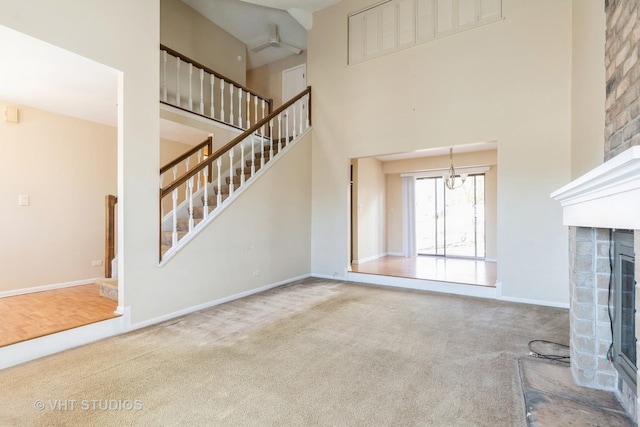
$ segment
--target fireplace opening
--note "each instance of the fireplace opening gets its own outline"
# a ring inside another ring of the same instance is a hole
[[[636,360],[635,306],[635,269],[634,236],[633,231],[623,230],[614,230],[612,234],[612,270],[610,296],[610,318],[612,322],[612,334],[613,340],[609,356],[620,376],[631,389],[636,390],[636,375],[637,371]]]

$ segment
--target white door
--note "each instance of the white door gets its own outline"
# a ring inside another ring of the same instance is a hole
[[[298,66],[282,71],[282,104],[285,103],[305,89],[306,89],[306,63]],[[289,135],[293,135],[293,118],[292,111],[290,108],[287,118],[289,126]],[[296,126],[300,126],[300,106],[298,105],[295,112],[296,118]],[[305,106],[303,103],[303,117],[306,116]],[[285,131],[283,128],[283,135]]]

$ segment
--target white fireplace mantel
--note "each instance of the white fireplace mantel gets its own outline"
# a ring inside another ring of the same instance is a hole
[[[563,225],[603,228],[640,229],[640,146],[634,146],[552,193],[550,197],[560,202],[563,209]]]

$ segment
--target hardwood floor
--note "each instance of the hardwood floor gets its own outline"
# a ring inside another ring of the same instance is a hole
[[[412,278],[466,284],[489,287],[495,287],[497,276],[497,267],[495,262],[479,260],[450,258],[426,256],[411,257],[393,256],[386,256],[378,259],[360,264],[352,264],[352,272],[408,278]]]
[[[100,296],[98,284],[90,284],[65,288],[0,298],[0,347],[85,325],[120,316],[114,313],[117,307],[117,302]]]

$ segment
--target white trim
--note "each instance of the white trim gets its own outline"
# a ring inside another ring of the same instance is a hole
[[[386,256],[396,256],[400,257],[404,256],[402,252],[387,252]]]
[[[428,291],[492,299],[497,299],[497,289],[493,287],[489,287],[456,283],[434,281],[430,280],[405,278],[357,273],[352,272],[347,275],[349,281],[365,284],[369,284]]]
[[[340,276],[336,274],[332,275],[316,273],[311,273],[310,277],[325,279],[332,280],[348,280],[348,275],[353,274],[352,272],[347,271],[345,275],[341,276]]]
[[[386,252],[384,253],[382,253],[374,255],[357,260],[353,260],[352,263],[355,264],[360,264],[378,259],[382,258],[388,255],[387,254]]]
[[[640,146],[633,146],[625,151],[552,193],[550,197],[561,203],[563,210],[563,224],[570,226],[640,229],[640,173]]]
[[[169,103],[167,105],[160,101],[160,110],[164,110],[168,112],[176,114],[186,118],[195,120],[206,125],[212,125],[233,133],[237,135],[241,134],[245,131],[221,121],[217,118],[213,118],[195,111],[190,111],[187,109],[182,109]],[[168,121],[172,119],[164,119]],[[183,126],[189,126],[188,124]],[[198,129],[205,131],[204,129]]]
[[[195,312],[228,302],[241,298],[266,291],[286,284],[310,277],[309,273],[299,276],[287,279],[274,283],[257,288],[242,292],[218,299],[193,306],[164,315],[130,325],[129,330],[133,330],[143,328]]]
[[[20,289],[5,291],[0,292],[0,298],[25,294],[44,291],[64,288],[83,285],[91,284],[100,278],[93,278],[87,279],[53,284]]]
[[[569,309],[570,307],[569,303],[564,303],[551,301],[530,299],[526,298],[510,297],[501,296],[498,300],[517,303],[521,303],[541,306],[545,306],[559,308]]]
[[[448,168],[446,169],[435,169],[420,171],[403,173],[399,176],[404,177],[426,178],[435,177],[440,177],[448,174],[449,170]],[[484,173],[490,170],[492,166],[487,165],[483,166],[463,167],[455,167],[455,171],[457,175],[464,174],[475,174]]]
[[[93,342],[123,333],[126,320],[124,316],[116,318],[102,321],[33,339],[2,347],[0,347],[0,369],[3,369],[66,350]]]

